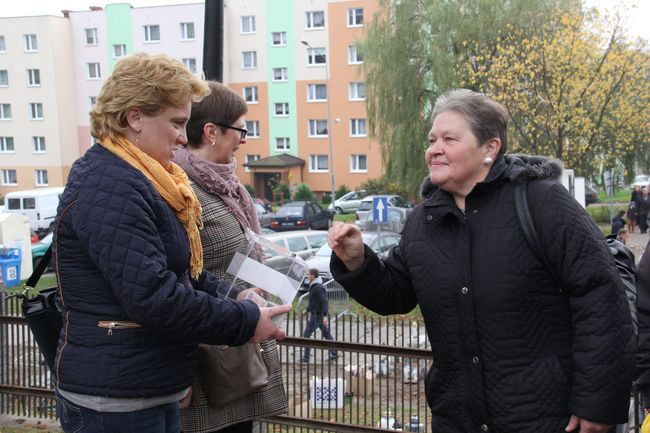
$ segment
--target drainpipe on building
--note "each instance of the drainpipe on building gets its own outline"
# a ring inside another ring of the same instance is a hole
[[[204,39],[203,56],[203,70],[205,79],[223,82],[223,21],[224,9],[223,0],[205,0]]]

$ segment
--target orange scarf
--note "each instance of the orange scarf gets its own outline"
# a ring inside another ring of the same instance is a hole
[[[133,144],[127,139],[123,137],[118,138],[102,137],[100,144],[108,150],[124,160],[143,173],[170,207],[174,210],[178,219],[183,225],[188,235],[190,246],[190,273],[192,278],[197,280],[203,268],[203,253],[199,230],[203,228],[201,215],[202,211],[200,204],[194,192],[190,186],[187,174],[177,165],[171,162],[168,168],[164,168],[159,162],[152,158]]]

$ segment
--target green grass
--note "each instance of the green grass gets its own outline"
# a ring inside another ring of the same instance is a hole
[[[36,289],[39,290],[47,288],[56,286],[57,284],[56,276],[53,274],[44,274],[38,281]],[[26,280],[21,280],[20,284],[15,286],[6,288],[7,292],[12,294],[15,293],[22,292],[24,283],[25,284]]]
[[[626,203],[626,207],[629,202],[631,197],[631,188],[623,188],[621,189],[616,189],[613,199],[614,203]],[[606,192],[604,188],[600,188],[599,191],[599,199],[601,203],[609,203],[610,199]]]

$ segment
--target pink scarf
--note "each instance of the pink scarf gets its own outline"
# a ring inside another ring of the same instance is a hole
[[[234,215],[244,231],[249,228],[256,233],[260,234],[260,227],[255,208],[251,196],[235,174],[236,166],[236,160],[229,164],[219,164],[195,156],[183,146],[179,146],[174,152],[173,161],[181,167],[191,179],[208,192],[219,197]]]

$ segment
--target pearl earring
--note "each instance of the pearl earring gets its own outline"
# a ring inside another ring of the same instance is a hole
[[[211,144],[211,146],[215,146],[216,142],[217,141],[212,141]]]
[[[486,165],[491,165],[494,161],[492,157],[488,156],[486,156],[483,161],[483,164]]]

